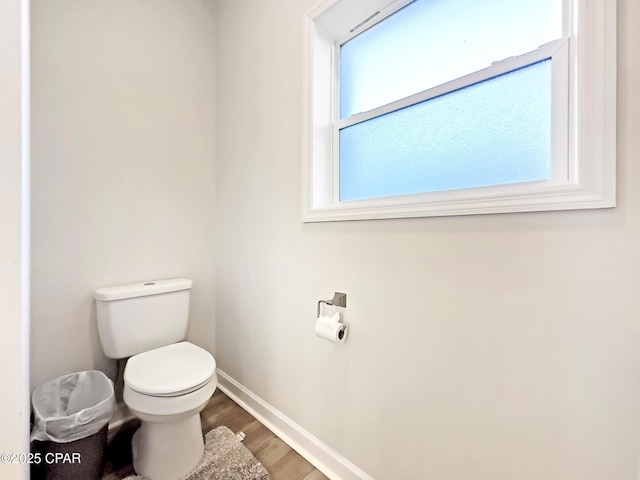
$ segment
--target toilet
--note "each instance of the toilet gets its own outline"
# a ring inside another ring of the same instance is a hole
[[[124,401],[133,415],[141,420],[141,425],[134,435],[132,442],[133,466],[136,473],[152,480],[176,480],[187,474],[197,466],[205,452],[200,413],[215,391],[217,384],[215,359],[209,352],[185,340],[188,322],[191,279],[177,278],[102,288],[95,291],[98,330],[101,343],[106,356],[113,359],[129,358],[124,371]]]

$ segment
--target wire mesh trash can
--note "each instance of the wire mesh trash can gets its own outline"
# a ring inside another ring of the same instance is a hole
[[[106,448],[108,423],[116,407],[113,383],[105,374],[99,371],[91,370],[65,375],[46,382],[35,389],[32,395],[34,422],[31,433],[32,447],[31,480],[101,480],[104,464],[104,456]]]

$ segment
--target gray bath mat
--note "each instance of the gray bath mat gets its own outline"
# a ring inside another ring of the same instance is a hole
[[[270,476],[264,467],[249,451],[232,431],[225,426],[221,426],[205,434],[205,450],[203,458],[198,466],[182,480],[270,480]],[[123,480],[146,480],[141,476],[130,476]]]

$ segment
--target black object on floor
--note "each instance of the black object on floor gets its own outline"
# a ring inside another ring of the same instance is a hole
[[[51,441],[32,441],[31,480],[100,480],[103,473],[107,440],[108,425],[106,425],[94,435],[67,443],[59,443]]]

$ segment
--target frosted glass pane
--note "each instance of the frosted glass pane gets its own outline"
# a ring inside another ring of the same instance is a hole
[[[551,173],[551,62],[547,60],[371,120],[345,128],[340,131],[340,200],[344,201],[549,179]]]
[[[356,113],[363,112],[490,66],[493,62],[532,51],[541,45],[561,37],[561,0],[417,0],[341,46],[340,73],[341,118],[347,118]]]

